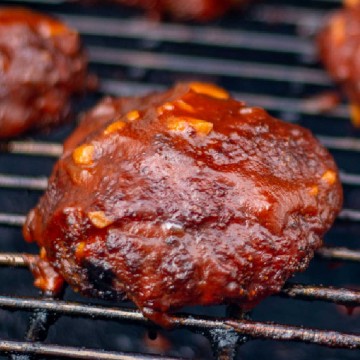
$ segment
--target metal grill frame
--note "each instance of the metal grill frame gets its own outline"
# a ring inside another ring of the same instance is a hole
[[[259,49],[314,57],[314,47],[306,40],[292,36],[271,34],[267,35],[249,31],[214,28],[210,26],[188,26],[177,24],[166,24],[158,25],[142,19],[103,19],[96,17],[58,14],[61,18],[78,29],[83,34],[107,37],[140,38],[147,40],[164,41],[221,47],[224,43],[229,48]],[[40,299],[0,296],[0,309],[31,312],[32,316],[24,342],[0,340],[0,353],[6,353],[13,359],[20,359],[19,355],[56,357],[84,359],[142,360],[160,358],[156,356],[138,354],[126,354],[96,350],[89,350],[62,346],[43,344],[50,326],[62,315],[118,321],[147,327],[152,324],[138,311],[121,307],[116,308],[67,302],[52,298],[50,293]],[[232,60],[204,59],[193,56],[150,53],[146,51],[123,50],[101,46],[90,46],[89,50],[91,61],[96,64],[129,66],[137,68],[219,75],[284,82],[291,78],[296,82],[318,85],[328,85],[332,82],[322,70],[291,66],[267,65]],[[218,319],[185,315],[172,316],[173,328],[186,329],[205,334],[215,346],[217,358],[223,360],[234,358],[239,344],[252,339],[266,339],[312,343],[337,348],[360,349],[360,335],[277,324],[258,322],[240,316],[232,307],[228,312],[234,316]],[[287,284],[278,296],[309,301],[323,301],[352,307],[360,305],[360,291],[337,288],[296,284]],[[314,114],[303,100],[248,93],[234,93],[235,97],[272,110],[288,109],[295,114]],[[0,144],[0,152],[30,156],[43,156],[57,158],[62,152],[62,144],[30,141],[13,141]],[[102,92],[123,95],[133,95],[163,88],[159,85],[102,79]],[[44,191],[47,186],[47,178],[0,174],[0,188],[23,189]],[[282,21],[303,26],[302,20],[307,18],[307,27],[315,31],[323,12],[290,6],[285,9],[287,15]],[[317,257],[325,260],[360,263],[360,251],[346,248],[324,247],[317,252]],[[330,149],[360,152],[360,140],[356,138],[318,136],[321,142]],[[27,267],[29,255],[0,253],[0,267]],[[25,215],[0,213],[0,226],[23,226]],[[338,218],[355,223],[360,221],[360,209],[344,209]],[[344,184],[360,187],[360,175],[341,172],[341,179]],[[260,21],[267,14],[274,10],[272,5],[259,5],[251,14]],[[13,0],[13,4],[61,4],[63,0]],[[349,117],[346,105],[340,105],[329,116],[342,119]],[[224,337],[233,341],[227,341],[225,346],[221,345]],[[337,2],[329,0],[312,0],[316,2]],[[176,360],[165,356],[163,360]]]

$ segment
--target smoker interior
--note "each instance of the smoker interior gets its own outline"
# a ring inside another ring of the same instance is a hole
[[[359,290],[360,266],[360,133],[350,123],[346,103],[327,114],[318,114],[309,104],[308,98],[335,88],[317,61],[312,38],[327,11],[340,6],[340,0],[266,1],[252,6],[241,15],[231,14],[220,20],[206,25],[149,22],[140,12],[101,3],[95,7],[85,7],[56,0],[1,1],[7,5],[23,5],[58,15],[79,30],[89,51],[92,71],[97,73],[101,80],[101,90],[75,103],[76,114],[92,105],[105,94],[120,95],[133,95],[169,86],[177,81],[195,79],[214,82],[230,90],[238,98],[251,104],[264,107],[280,118],[310,128],[330,150],[340,167],[345,193],[344,210],[325,239],[327,248],[318,254],[307,271],[295,277],[281,295],[268,298],[251,313],[249,321],[237,319],[237,312],[224,306],[184,309],[185,315],[176,321],[178,329],[168,332],[154,328],[137,313],[131,311],[132,304],[115,304],[84,298],[67,289],[62,302],[43,298],[33,286],[31,273],[22,266],[21,253],[36,253],[36,247],[23,242],[21,231],[22,218],[36,203],[46,185],[46,180],[61,149],[60,145],[75,125],[66,125],[47,133],[33,134],[0,146],[0,352],[0,359],[8,359],[7,350],[40,354],[40,358],[56,357],[91,359],[159,359],[159,354],[178,359],[215,359],[213,348],[220,348],[217,358],[250,360],[255,359],[359,359],[360,341],[360,294]],[[47,338],[31,348],[23,344],[31,317],[46,328],[55,309],[58,319],[43,335],[37,326],[29,335],[34,339]],[[304,342],[347,347],[358,349],[336,349]],[[236,353],[232,353],[236,343],[244,341]],[[237,336],[234,328],[250,337]],[[330,330],[348,334],[338,336]],[[309,330],[316,327],[324,332]],[[277,324],[292,326],[287,329]]]

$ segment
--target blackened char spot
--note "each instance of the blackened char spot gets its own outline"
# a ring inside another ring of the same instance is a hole
[[[95,293],[99,296],[105,299],[118,299],[119,295],[114,289],[113,283],[115,278],[115,275],[106,263],[100,262],[97,260],[92,259],[84,260],[84,266],[87,271],[88,281],[91,287],[92,287],[91,292]]]

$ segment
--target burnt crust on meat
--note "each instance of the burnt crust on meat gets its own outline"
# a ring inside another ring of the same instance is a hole
[[[79,35],[75,30],[69,28],[59,21],[45,15],[22,8],[14,8],[0,7],[0,134],[0,138],[6,138],[18,135],[32,128],[47,127],[61,122],[68,118],[70,107],[70,99],[73,94],[84,92],[87,85],[87,58],[81,46]]]
[[[358,60],[358,56],[360,49],[360,1],[357,0],[345,1],[345,7],[332,13],[327,20],[325,25],[318,35],[318,45],[320,58],[330,75],[343,89],[350,100],[351,104],[352,119],[355,125],[360,126],[360,65]]]
[[[316,249],[321,246],[324,233],[330,228],[342,204],[342,191],[336,165],[327,150],[304,128],[275,119],[263,110],[232,99],[226,91],[212,84],[198,83],[182,83],[165,92],[137,98],[106,98],[84,116],[79,126],[65,143],[63,155],[57,163],[50,179],[48,189],[36,208],[30,212],[24,230],[25,240],[37,242],[55,269],[76,290],[86,295],[121,299],[125,296],[133,301],[147,317],[167,327],[169,312],[187,305],[205,305],[225,303],[237,303],[247,310],[269,295],[278,292],[286,280],[296,272],[306,268]]]

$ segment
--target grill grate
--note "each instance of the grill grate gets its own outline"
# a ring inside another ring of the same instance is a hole
[[[214,81],[233,91],[235,97],[266,108],[276,115],[311,128],[334,155],[341,169],[341,176],[345,189],[345,207],[328,237],[338,239],[339,235],[351,238],[359,234],[360,203],[356,198],[360,189],[360,141],[348,121],[349,113],[346,105],[341,105],[328,114],[319,116],[308,104],[307,96],[331,90],[331,81],[316,63],[316,53],[310,36],[316,31],[326,10],[339,6],[340,0],[303,0],[300,5],[297,1],[270,1],[252,7],[241,21],[230,15],[222,21],[202,26],[190,24],[151,23],[129,10],[114,14],[114,8],[103,6],[85,8],[59,0],[2,1],[7,4],[26,5],[58,15],[82,33],[90,55],[92,68],[101,78],[101,90],[86,106],[93,104],[98,97],[105,93],[116,95],[133,95],[163,88],[178,80],[197,78]],[[46,136],[37,134],[33,140],[23,139],[0,144],[0,170],[7,173],[0,173],[0,235],[4,236],[11,232],[10,241],[0,242],[0,267],[7,270],[17,267],[26,268],[28,263],[21,253],[30,249],[23,242],[18,230],[25,220],[24,214],[34,205],[39,195],[47,187],[47,176],[53,163],[62,151],[61,141],[71,129],[67,126]],[[13,359],[28,359],[35,356],[43,358],[110,359],[122,360],[139,359],[158,359],[159,355],[132,354],[43,343],[56,318],[69,317],[113,321],[152,329],[152,325],[138,311],[118,305],[112,307],[107,304],[84,304],[78,301],[67,301],[49,298],[46,293],[42,299],[29,294],[24,297],[13,295],[0,297],[0,308],[4,311],[22,311],[32,314],[25,341],[0,340],[0,353],[7,354]],[[228,308],[227,317],[180,315],[172,317],[174,327],[202,334],[210,339],[218,359],[235,359],[237,345],[248,340],[261,339],[305,342],[337,348],[360,349],[360,334],[270,323],[240,317],[236,308]],[[360,305],[360,291],[337,287],[292,283],[286,285],[277,298],[326,302],[353,307]],[[360,250],[340,247],[336,240],[334,245],[325,247],[317,252],[317,260],[357,265],[360,261]],[[173,357],[164,357],[165,360],[195,357],[180,353]],[[14,288],[9,287],[2,291],[14,293]],[[22,200],[21,205],[16,202],[17,197]]]

